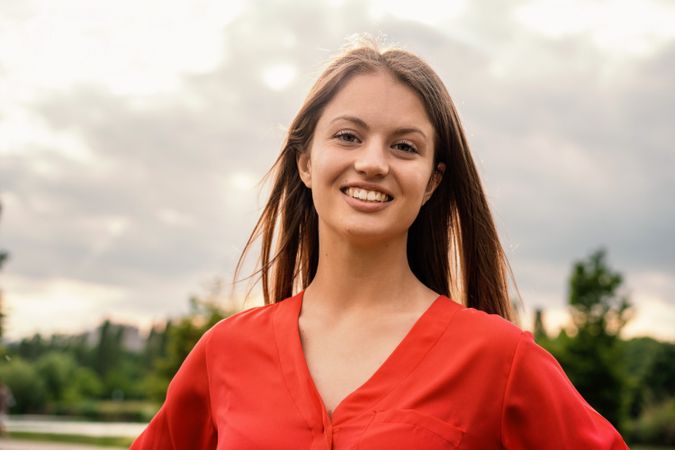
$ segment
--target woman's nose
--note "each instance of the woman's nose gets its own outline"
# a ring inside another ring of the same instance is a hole
[[[374,139],[367,145],[362,146],[360,150],[356,153],[356,158],[354,162],[354,167],[357,172],[369,177],[384,176],[388,174],[389,170],[389,164],[387,158],[387,148],[385,144],[380,141]]]

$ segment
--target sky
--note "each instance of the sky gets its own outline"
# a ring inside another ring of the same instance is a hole
[[[279,152],[285,130],[327,59],[338,51],[349,35],[366,32],[421,55],[443,78],[461,117],[524,303],[523,325],[528,327],[533,309],[544,308],[550,330],[567,323],[566,288],[572,264],[603,246],[611,266],[623,274],[625,291],[635,306],[625,336],[649,335],[675,341],[675,201],[674,155],[675,131],[675,3],[666,0],[560,1],[547,0],[414,2],[328,0],[272,1],[173,1],[0,0],[0,247],[11,254],[0,275],[6,313],[6,338],[15,339],[33,334],[72,333],[94,328],[104,317],[146,328],[155,322],[187,312],[189,296],[214,296],[219,280],[229,282],[236,261],[265,201],[265,186],[259,183]],[[259,301],[255,294],[245,307]]]

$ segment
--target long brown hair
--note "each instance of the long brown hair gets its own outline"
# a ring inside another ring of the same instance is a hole
[[[407,252],[410,268],[417,278],[433,291],[461,301],[468,306],[511,319],[512,314],[508,291],[507,274],[509,266],[498,237],[495,225],[455,107],[441,79],[425,62],[410,52],[398,49],[380,51],[375,43],[369,41],[347,50],[332,60],[315,83],[289,128],[284,145],[270,173],[274,179],[269,199],[246,244],[235,269],[235,280],[239,274],[245,257],[258,239],[262,238],[261,258],[257,272],[261,274],[265,305],[289,298],[298,287],[305,289],[317,272],[319,254],[318,217],[312,201],[311,191],[301,182],[295,161],[300,152],[308,151],[316,125],[325,107],[350,78],[358,74],[386,70],[418,94],[436,131],[435,156],[434,166],[443,162],[446,169],[436,190],[422,208],[408,232]]]

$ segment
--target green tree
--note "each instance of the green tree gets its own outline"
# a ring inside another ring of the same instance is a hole
[[[592,253],[586,260],[575,262],[569,284],[569,303],[572,309],[572,318],[578,331],[603,339],[613,339],[617,337],[628,320],[630,304],[628,297],[620,292],[620,288],[623,282],[623,276],[609,267],[606,261],[606,252],[603,248]]]
[[[3,293],[0,288],[0,356],[4,355],[4,350],[2,345],[2,341],[4,334],[5,329],[4,327],[5,323],[6,315],[4,307],[4,302]],[[9,255],[7,251],[0,249],[0,271],[7,260]],[[0,202],[0,218],[2,215],[2,205]]]
[[[2,348],[2,341],[4,336],[6,315],[4,305],[4,299],[3,292],[0,288],[0,355],[3,353]],[[7,257],[7,253],[0,251],[0,270]]]
[[[49,347],[49,343],[43,338],[41,334],[37,333],[29,338],[23,338],[19,343],[16,352],[18,355],[26,360],[31,361],[36,359],[40,356],[48,351]]]
[[[47,400],[53,403],[63,401],[64,393],[68,386],[73,380],[73,376],[77,367],[74,359],[71,355],[53,351],[43,355],[35,362],[34,366],[37,372],[44,383],[47,391]]]
[[[128,327],[105,320],[98,329],[98,341],[93,351],[92,367],[100,377],[104,387],[102,395],[113,400],[122,400],[132,398],[142,398],[146,395],[138,380],[144,377],[144,368],[147,372],[147,364],[145,364],[141,355],[125,348],[124,339]]]
[[[7,363],[0,366],[0,378],[10,389],[14,398],[14,405],[11,409],[12,412],[18,414],[42,412],[46,406],[47,400],[47,389],[44,382],[36,370],[32,365],[18,357],[14,357]]]
[[[629,319],[630,303],[627,296],[622,293],[621,287],[623,280],[622,275],[608,266],[604,248],[592,253],[588,258],[574,263],[569,283],[569,302],[576,331],[575,335],[569,338],[561,354],[556,355],[576,387],[588,402],[617,427],[622,426],[625,415],[627,381],[619,341],[620,332]]]
[[[94,370],[104,379],[107,375],[119,362],[123,352],[122,345],[123,330],[119,327],[115,326],[110,320],[105,320],[99,328],[99,335],[95,350]]]
[[[662,344],[659,348],[652,362],[650,369],[646,374],[643,380],[644,385],[649,387],[649,391],[647,401],[654,403],[669,397],[675,397],[675,344],[671,343],[660,343]]]
[[[214,325],[220,320],[233,312],[221,309],[213,300],[202,300],[193,296],[190,300],[190,314],[176,321],[167,324],[164,333],[164,337],[160,336],[155,337],[155,344],[163,348],[163,355],[155,359],[153,369],[145,381],[146,388],[152,395],[152,399],[160,401],[164,398],[166,388],[185,358],[205,331]],[[153,348],[146,351],[155,351]]]
[[[143,352],[143,360],[146,365],[146,368],[150,368],[154,365],[155,361],[165,356],[166,353],[169,331],[172,325],[170,319],[163,324],[159,324],[152,327],[145,344]]]
[[[545,327],[543,319],[544,312],[540,307],[535,310],[534,329],[533,333],[537,342],[548,339],[548,336]]]
[[[101,396],[103,392],[103,385],[96,373],[88,367],[77,367],[72,374],[72,378],[63,391],[62,396],[62,401],[69,405],[78,404],[86,400],[92,400]]]
[[[669,352],[663,349],[664,346],[675,347],[675,344],[661,342],[649,337],[639,337],[622,342],[623,353],[626,364],[626,370],[630,384],[630,397],[628,411],[631,418],[637,418],[647,405],[668,396],[658,383],[653,383],[652,380],[655,376],[653,372],[663,371],[661,358]],[[670,366],[665,368],[664,375],[669,373],[671,381],[670,390],[671,396],[675,391],[675,357],[669,362]]]

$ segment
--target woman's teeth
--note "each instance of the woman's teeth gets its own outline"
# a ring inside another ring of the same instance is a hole
[[[388,195],[381,192],[368,190],[357,188],[350,187],[345,189],[345,194],[349,196],[363,201],[374,202],[385,202],[390,200],[390,197]]]

